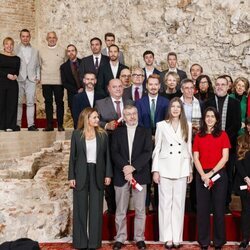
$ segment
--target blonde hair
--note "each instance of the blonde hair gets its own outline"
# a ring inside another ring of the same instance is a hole
[[[173,117],[171,113],[171,109],[172,105],[174,102],[178,102],[179,103],[181,108],[181,112],[179,117],[180,123],[182,134],[182,136],[186,143],[188,140],[188,132],[189,134],[188,124],[184,109],[183,104],[179,97],[174,97],[170,102],[168,108],[168,110],[166,118],[167,122],[171,123],[173,119]]]
[[[91,114],[95,112],[99,113],[98,112],[95,108],[87,107],[80,113],[78,120],[77,129],[81,130],[83,135],[85,134],[89,126],[89,125],[88,121]],[[100,126],[96,126],[98,127],[95,127],[95,131],[100,135],[106,134],[106,131],[102,128]]]
[[[243,77],[239,77],[237,78],[236,78],[233,84],[233,92],[236,92],[236,86],[238,83],[238,82],[242,81],[244,84],[245,88],[245,92],[248,93],[249,89],[249,82],[247,78]]]
[[[7,38],[4,38],[3,42],[3,46],[6,42],[11,41],[14,46],[14,42],[13,38],[9,37],[5,37]]]

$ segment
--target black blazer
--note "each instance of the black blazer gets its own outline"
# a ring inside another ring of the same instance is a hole
[[[93,55],[88,56],[83,58],[82,59],[79,70],[80,75],[80,79],[83,79],[85,73],[88,72],[92,72],[96,74],[96,77],[98,77],[99,70],[101,66],[107,63],[109,63],[109,57],[104,55],[101,56],[101,61],[100,61],[98,70],[96,71],[94,64]]]
[[[143,69],[145,77],[143,83],[144,88],[146,88],[146,83],[147,79],[146,75],[146,71],[145,66]],[[157,69],[155,68],[154,67],[153,74],[156,74],[160,76],[161,73],[162,72]]]
[[[117,74],[116,76],[113,75],[112,70],[110,64],[111,63],[106,63],[108,64],[103,64],[99,69],[98,79],[97,82],[96,89],[98,92],[99,93],[103,94],[106,96],[110,95],[109,94],[107,88],[107,86],[110,80],[112,79],[119,78],[120,76],[121,70],[123,70],[125,68],[129,69],[128,68],[128,67],[120,63],[119,62]]]
[[[74,95],[73,100],[72,114],[74,123],[74,128],[78,127],[77,126],[78,119],[81,112],[87,107],[91,107],[88,97],[85,91],[84,92]],[[95,92],[94,93],[94,104],[93,108],[95,106],[95,102],[103,98],[103,96],[99,95]]]
[[[72,94],[76,94],[78,91],[78,87],[74,77],[72,73],[71,65],[70,64],[70,60],[68,59],[67,61],[60,66],[60,71],[62,84],[66,90],[72,93]],[[79,62],[79,68],[80,66],[81,60],[78,58],[77,57],[78,64]],[[82,88],[82,81],[80,77],[80,84]]]
[[[151,130],[137,126],[134,137],[131,160],[131,165],[136,169],[133,173],[133,176],[139,184],[147,184],[151,183],[150,165],[150,161],[152,153],[152,141]],[[112,135],[111,147],[113,164],[114,170],[114,186],[123,186],[127,182],[124,178],[124,175],[122,171],[124,166],[129,164],[129,152],[128,143],[127,128],[126,126],[120,127],[116,129]]]
[[[70,155],[68,175],[68,180],[76,180],[76,190],[82,190],[85,184],[87,175],[87,171],[86,144],[85,139],[80,130],[74,130],[72,134],[71,143]],[[107,134],[99,135],[101,134],[96,134],[97,151],[96,162],[96,181],[97,185],[100,190],[104,188],[104,181],[105,177],[112,177],[113,173],[110,159],[109,144],[108,138]]]
[[[238,194],[242,194],[240,195],[247,194],[247,190],[240,190],[240,186],[243,185],[247,185],[245,181],[244,180],[245,177],[250,177],[250,152],[249,150],[246,154],[244,159],[236,161],[236,172],[235,183],[234,188],[235,186],[235,192]]]
[[[235,151],[238,132],[241,127],[241,113],[240,102],[237,100],[231,97],[229,97],[228,101],[228,105],[226,119],[226,123],[225,130],[227,133],[229,137],[231,145],[232,151]],[[207,107],[211,106],[215,108],[216,108],[216,104],[215,97],[213,97],[205,102],[203,106],[203,112]]]
[[[124,99],[126,100],[130,99],[128,100],[133,100],[132,85],[129,87],[124,89],[123,96]],[[143,84],[142,97],[143,97],[147,95],[147,90],[145,86]]]

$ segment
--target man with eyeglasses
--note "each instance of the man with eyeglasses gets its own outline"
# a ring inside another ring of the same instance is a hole
[[[123,85],[124,89],[130,87],[131,85],[131,73],[129,69],[125,68],[122,71],[121,69],[120,78],[120,79]]]
[[[210,106],[215,107],[221,116],[221,124],[222,130],[226,131],[229,137],[231,145],[231,148],[229,152],[229,160],[226,168],[228,176],[228,189],[226,202],[225,207],[225,213],[227,214],[231,213],[229,207],[231,201],[231,197],[233,186],[233,180],[234,172],[236,157],[236,148],[237,138],[238,132],[241,127],[241,113],[240,102],[236,99],[233,98],[228,95],[229,83],[225,76],[220,76],[216,79],[214,88],[215,90],[215,96],[204,103],[204,109]]]
[[[143,82],[145,78],[145,75],[143,69],[139,67],[135,67],[133,68],[132,69],[132,78],[131,76],[132,85],[124,90],[123,96],[125,99],[129,99],[135,101],[137,101],[147,94],[147,90],[146,89],[144,85],[143,87]]]

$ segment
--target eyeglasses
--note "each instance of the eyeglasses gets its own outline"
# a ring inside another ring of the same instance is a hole
[[[141,74],[132,74],[133,77],[143,77],[143,75]]]

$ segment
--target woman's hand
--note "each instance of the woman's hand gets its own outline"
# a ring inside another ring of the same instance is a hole
[[[193,178],[193,173],[189,173],[191,174],[187,177],[187,182],[188,184],[192,182]]]
[[[106,186],[110,185],[111,181],[111,178],[109,177],[105,177],[105,179],[104,183]]]
[[[70,180],[69,183],[70,188],[75,188],[76,186],[76,180]]]
[[[160,177],[159,172],[154,172],[153,175],[153,181],[157,184],[161,183],[160,182]]]
[[[17,76],[15,75],[9,74],[8,73],[7,78],[11,80],[16,80],[17,78]]]

